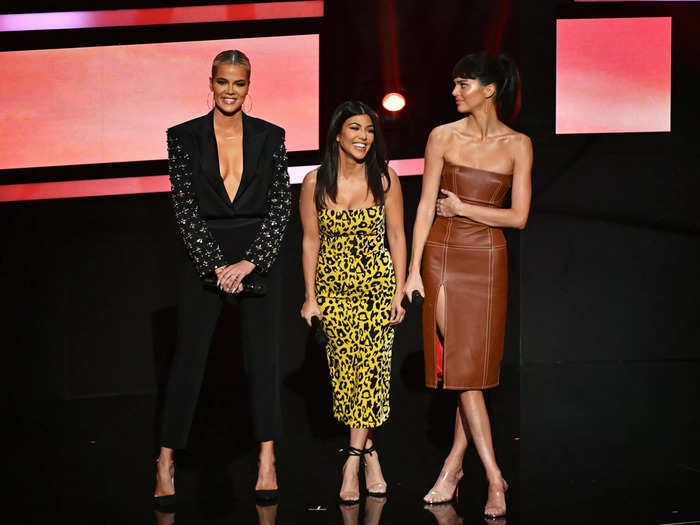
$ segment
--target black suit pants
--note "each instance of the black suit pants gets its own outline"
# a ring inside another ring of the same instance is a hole
[[[161,445],[175,449],[185,449],[196,408],[207,360],[215,329],[224,304],[223,295],[214,290],[204,287],[189,259],[184,259],[181,265],[178,282],[178,319],[176,349],[170,369],[161,423]],[[278,440],[281,430],[279,359],[281,300],[281,270],[279,264],[275,264],[266,276],[267,292],[264,296],[258,297],[242,294],[236,296],[240,314],[240,339],[250,392],[253,433],[257,441]]]

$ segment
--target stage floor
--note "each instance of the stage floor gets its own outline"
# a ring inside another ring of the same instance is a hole
[[[304,403],[294,397],[285,401],[287,438],[278,446],[278,473],[281,490],[278,506],[256,507],[252,491],[256,472],[255,444],[251,442],[245,421],[237,425],[234,412],[243,397],[237,389],[216,393],[205,389],[192,433],[190,451],[179,456],[176,477],[178,503],[175,514],[155,512],[152,507],[155,395],[105,397],[57,402],[18,403],[11,417],[18,434],[7,451],[8,470],[14,477],[9,494],[14,505],[12,523],[131,524],[367,524],[432,524],[485,523],[482,514],[487,485],[474,447],[468,450],[458,504],[424,509],[421,499],[438,473],[449,443],[450,394],[418,391],[409,394],[426,403],[436,417],[418,421],[409,407],[394,407],[391,421],[378,437],[383,468],[390,487],[388,499],[364,498],[359,506],[341,509],[336,501],[342,459],[337,451],[346,444],[345,428],[329,420],[313,427],[303,418]],[[548,475],[548,480],[530,478],[521,466],[520,414],[519,394],[521,373],[517,367],[504,367],[501,387],[487,394],[498,458],[509,485],[509,516],[497,524],[690,523],[700,515],[695,499],[700,473],[669,464],[669,479],[660,479],[652,471],[645,480],[636,465],[611,473],[616,487],[599,480],[600,492],[590,492],[596,482],[570,465],[581,464],[581,458]],[[552,487],[551,479],[559,480],[550,494],[536,488]],[[583,484],[587,497],[575,498]],[[524,494],[531,500],[521,506]]]
[[[175,515],[155,512],[151,503],[154,469],[154,416],[157,404],[155,395],[123,396],[41,403],[25,403],[17,407],[15,424],[21,431],[8,458],[14,477],[12,500],[21,505],[18,521],[26,524],[51,522],[117,524],[225,523],[248,524],[273,524],[454,523],[462,516],[467,524],[481,520],[487,485],[475,448],[468,450],[458,504],[424,509],[421,499],[434,482],[449,444],[454,396],[450,393],[429,393],[426,389],[408,394],[434,407],[435,421],[417,421],[418,408],[393,406],[390,420],[377,437],[384,473],[389,485],[388,499],[363,498],[360,505],[341,509],[336,500],[343,458],[337,451],[347,444],[345,428],[333,421],[328,413],[324,422],[309,427],[303,415],[308,408],[301,398],[285,400],[285,427],[288,438],[278,444],[278,474],[281,490],[278,506],[256,507],[253,492],[256,469],[256,446],[251,440],[244,420],[237,428],[234,411],[240,393],[235,388],[218,396],[205,387],[192,433],[189,451],[177,458],[176,482],[178,501]],[[497,454],[511,487],[508,493],[510,524],[518,524],[518,395],[517,368],[504,370],[502,386],[487,397],[493,421]]]

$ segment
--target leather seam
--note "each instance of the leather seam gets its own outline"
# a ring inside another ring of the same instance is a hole
[[[489,203],[496,205],[495,195],[496,196],[497,195],[501,188],[501,183],[498,183],[490,198],[489,199]]]
[[[507,244],[499,245],[495,246],[491,248],[489,247],[482,247],[474,246],[476,247],[464,246],[456,246],[452,245],[448,246],[438,243],[426,243],[426,245],[430,244],[431,246],[435,246],[446,249],[468,250],[471,251],[487,251],[503,249],[507,248]]]
[[[436,314],[437,304],[439,298],[439,294],[441,287],[443,290],[445,304],[444,309],[443,345],[442,358],[442,379],[443,385],[447,385],[446,363],[448,340],[447,336],[448,332],[447,328],[448,320],[448,314],[447,295],[445,279],[447,260],[448,241],[452,224],[451,218],[448,222],[446,230],[445,243],[443,249],[443,261],[441,275],[441,280],[435,300],[435,314]],[[437,319],[434,315],[435,330],[435,334],[437,337]],[[435,357],[437,357],[437,350],[435,346],[435,342],[433,339],[433,343],[435,350]],[[437,366],[436,368],[436,378],[437,376]]]
[[[490,352],[490,339],[489,335],[490,333],[491,315],[493,296],[492,298],[493,289],[492,291],[493,283],[493,255],[492,250],[489,250],[489,265],[488,304],[487,313],[485,351],[482,380],[482,384],[486,383],[488,371],[488,364]],[[489,235],[490,245],[492,242],[492,232],[490,227],[488,231]]]

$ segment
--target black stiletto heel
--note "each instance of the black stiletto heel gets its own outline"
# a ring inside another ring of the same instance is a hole
[[[372,497],[383,498],[387,496],[387,489],[385,485],[383,492],[379,492],[371,491],[367,485],[366,472],[365,473],[365,493]],[[378,452],[374,442],[370,448],[366,448],[362,451],[363,459],[365,464],[364,466],[366,469],[366,461],[364,458],[365,455],[369,455],[373,452]],[[381,485],[381,481],[374,484],[377,485]]]
[[[159,496],[153,496],[153,503],[156,508],[160,509],[164,509],[169,508],[175,505],[176,501],[176,493],[171,495]],[[171,478],[174,487],[174,476],[175,462],[172,463],[173,474]],[[158,460],[156,460],[156,469],[158,468],[157,466]]]
[[[348,449],[341,449],[341,452],[346,452],[348,457],[353,456],[359,456],[362,460],[363,451],[348,445]],[[353,499],[345,499],[340,496],[338,497],[340,505],[354,505],[359,503],[359,489],[358,491],[358,497]],[[344,475],[345,464],[342,469]],[[358,483],[359,481],[359,471],[358,473]]]
[[[262,506],[266,506],[271,505],[277,502],[279,495],[279,489],[273,489],[259,490],[255,489],[255,498],[257,503]],[[259,467],[259,461],[258,464]]]
[[[263,505],[263,506],[273,504],[277,501],[279,494],[279,489],[271,489],[269,490],[255,490],[255,498],[257,503]]]

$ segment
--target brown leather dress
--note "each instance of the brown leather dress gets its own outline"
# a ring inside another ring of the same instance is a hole
[[[461,217],[444,218],[437,217],[431,229],[424,250],[422,268],[425,296],[423,311],[423,334],[426,386],[436,388],[442,382],[443,388],[460,390],[493,388],[498,385],[505,329],[507,290],[507,255],[505,238],[501,230]],[[501,207],[505,197],[512,184],[512,176],[473,168],[445,163],[441,177],[441,188],[454,192],[463,201],[482,206]],[[436,306],[440,286],[444,287],[445,303],[444,351],[440,352],[436,340]],[[437,376],[442,368],[442,377]]]

